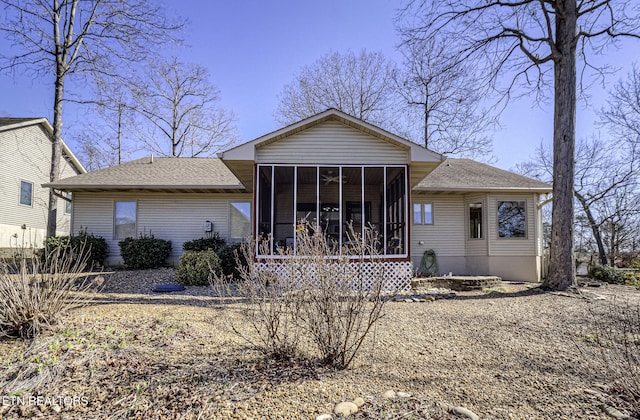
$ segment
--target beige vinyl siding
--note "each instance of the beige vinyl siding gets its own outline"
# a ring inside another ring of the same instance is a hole
[[[0,197],[0,248],[15,245],[11,240],[14,233],[22,237],[21,225],[26,225],[27,229],[26,236],[32,238],[27,245],[41,247],[46,231],[46,226],[49,190],[40,186],[44,183],[49,182],[51,143],[47,133],[38,124],[0,132]],[[58,215],[57,228],[59,234],[68,234],[70,227],[70,215],[64,213],[64,200],[58,199]],[[31,206],[20,205],[19,198],[21,181],[26,181],[33,184],[33,197]],[[61,177],[71,176],[76,174],[70,165],[62,158],[61,163]]]
[[[412,260],[419,261],[425,251],[432,248],[438,257],[465,256],[464,200],[462,195],[425,195],[413,193],[412,198],[412,203],[433,203],[433,225],[415,225],[411,219],[411,254]],[[424,240],[424,244],[418,244]]]
[[[327,121],[318,125],[279,141],[267,144],[256,149],[256,163],[286,163],[305,164],[320,163],[343,164],[408,164],[409,151],[345,125],[337,121]]]
[[[487,203],[488,229],[487,233],[488,243],[489,255],[494,256],[535,256],[537,252],[536,216],[537,212],[537,204],[533,194],[508,194],[494,195],[492,194],[487,196]],[[497,209],[498,201],[526,201],[526,238],[498,238],[497,213]]]
[[[117,245],[117,241],[113,241],[113,222],[114,198],[108,195],[104,194],[74,193],[73,200],[73,233],[76,234],[82,229],[86,229],[88,233],[103,237],[107,240],[110,250],[113,251],[113,244]]]
[[[222,238],[229,238],[229,202],[251,201],[251,194],[185,194],[123,193],[119,194],[93,193],[85,193],[77,192],[74,197],[74,210],[73,231],[78,232],[82,226],[90,232],[105,238],[109,246],[109,260],[119,257],[118,240],[114,239],[113,222],[114,202],[119,201],[137,201],[137,233],[152,233],[155,237],[172,241],[172,250],[171,261],[175,263],[182,252],[182,244],[186,241],[204,236],[204,222],[208,220],[212,222],[214,232],[218,232]]]
[[[488,229],[487,218],[488,218],[487,209],[487,202],[485,194],[469,194],[465,196],[464,209],[464,216],[466,247],[466,255],[471,256],[486,256],[488,251],[487,245],[488,243],[487,237],[491,234]],[[482,239],[470,239],[470,230],[469,207],[471,203],[482,203]]]

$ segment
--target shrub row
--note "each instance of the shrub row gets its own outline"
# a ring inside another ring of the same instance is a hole
[[[108,247],[106,240],[104,238],[90,234],[85,230],[80,231],[77,235],[65,236],[53,236],[46,239],[44,246],[39,255],[45,265],[49,264],[54,253],[60,258],[74,257],[80,259],[86,257],[86,267],[90,270],[95,267],[99,266],[103,266]]]
[[[216,232],[212,237],[197,239],[183,243],[184,252],[178,267],[178,278],[184,285],[208,285],[210,274],[230,276],[235,278],[239,276],[238,264],[235,256],[239,256],[238,262],[246,266],[247,262],[242,253],[238,253],[241,245],[237,243],[227,244],[225,239]],[[67,236],[56,236],[48,238],[40,256],[45,262],[54,251],[61,253],[60,257],[77,257],[82,254],[87,256],[86,267],[103,266],[108,248],[106,240],[82,229],[77,235]],[[152,234],[143,234],[137,238],[129,237],[119,242],[120,253],[127,268],[136,269],[156,268],[163,265],[171,253],[171,241],[157,238]]]
[[[612,284],[625,284],[637,286],[640,284],[640,271],[626,270],[622,270],[615,267],[605,266],[595,266],[589,271],[588,275],[590,278]]]
[[[595,266],[589,270],[588,276],[593,279],[601,281],[612,284],[624,284],[624,272],[614,267],[606,266]]]

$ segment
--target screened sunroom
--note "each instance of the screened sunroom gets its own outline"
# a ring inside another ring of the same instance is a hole
[[[280,249],[289,248],[295,255],[296,247],[296,227],[304,223],[309,223],[336,245],[337,250],[345,250],[352,241],[362,241],[367,235],[367,228],[377,238],[378,254],[385,257],[402,259],[408,257],[408,182],[406,165],[331,165],[259,164],[257,168],[256,196],[256,231],[259,237],[269,241],[266,251],[257,254],[260,258],[277,257]]]

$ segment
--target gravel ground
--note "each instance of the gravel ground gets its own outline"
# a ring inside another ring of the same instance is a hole
[[[9,355],[0,370],[0,395],[12,395],[20,389],[30,395],[74,395],[84,397],[83,404],[26,406],[3,402],[0,413],[5,418],[36,415],[71,418],[265,418],[312,418],[333,411],[335,403],[363,398],[364,404],[354,418],[470,418],[453,412],[454,407],[463,407],[484,419],[587,419],[610,418],[603,409],[610,405],[628,413],[629,408],[607,392],[609,379],[598,364],[586,356],[596,348],[588,338],[594,334],[593,313],[605,313],[618,301],[630,299],[638,306],[640,294],[629,286],[608,286],[581,289],[581,295],[541,293],[530,285],[504,283],[497,289],[481,292],[458,292],[454,298],[420,302],[388,302],[385,315],[367,342],[353,369],[335,372],[306,359],[286,362],[269,361],[230,330],[230,320],[238,320],[238,306],[220,301],[209,288],[189,287],[184,291],[165,294],[152,293],[153,285],[176,281],[173,269],[139,271],[119,271],[106,276],[101,292],[96,294],[96,304],[76,310],[58,331],[41,337],[28,344],[18,341],[0,341],[0,353]],[[382,395],[390,389],[402,393],[389,400]],[[418,291],[438,295],[445,291]]]

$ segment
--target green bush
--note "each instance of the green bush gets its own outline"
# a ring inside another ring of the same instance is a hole
[[[85,230],[80,231],[78,235],[66,236],[55,236],[47,238],[45,241],[44,247],[40,254],[40,258],[47,263],[50,259],[50,255],[59,248],[60,250],[60,257],[73,256],[77,258],[84,258],[86,255],[86,265],[89,270],[97,266],[103,266],[108,247],[106,240],[104,238],[90,234]]]
[[[209,280],[213,272],[218,276],[222,274],[222,269],[220,263],[220,258],[212,249],[202,251],[185,251],[180,259],[177,271],[177,277],[180,283],[184,285],[203,286],[207,286],[210,284]]]
[[[153,234],[149,235],[143,234],[138,239],[130,237],[119,242],[120,250],[121,255],[127,268],[135,269],[156,268],[162,266],[171,253],[171,241],[155,238]]]
[[[599,280],[607,283],[614,284],[625,284],[625,277],[623,271],[614,267],[606,266],[595,266],[589,271],[588,276],[593,279]]]
[[[214,250],[212,251],[217,252],[226,245],[226,240],[220,237],[217,231],[213,236],[209,238],[201,238],[185,242],[183,245],[183,251],[205,251],[209,249]]]
[[[625,271],[624,274],[624,283],[628,285],[631,285],[636,287],[640,287],[640,270],[631,270],[629,271]]]
[[[219,249],[218,254],[220,258],[220,262],[224,275],[233,277],[235,279],[241,278],[240,277],[239,265],[247,268],[248,263],[242,250],[242,243],[230,243]]]

